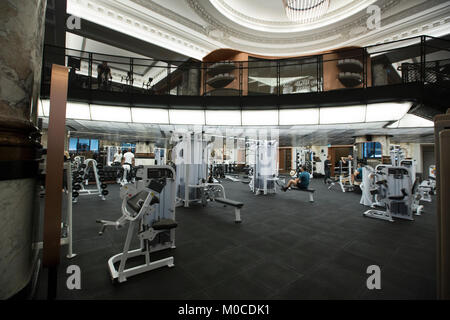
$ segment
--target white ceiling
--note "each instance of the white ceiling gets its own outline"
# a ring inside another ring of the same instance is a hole
[[[282,0],[270,0],[266,1],[250,0],[208,0],[215,8],[219,12],[228,19],[244,27],[257,31],[261,31],[269,33],[281,33],[292,34],[296,32],[316,29],[339,22],[360,12],[377,1],[375,0],[331,0],[327,11],[321,18],[309,23],[299,23],[288,20]]]
[[[230,48],[256,54],[275,56],[292,56],[317,52],[350,45],[364,46],[421,35],[442,36],[448,34],[450,29],[450,1],[442,0],[331,0],[329,12],[317,21],[306,25],[301,25],[288,21],[285,16],[281,0],[68,0],[68,12],[87,20],[176,52],[181,52],[187,56],[200,59],[217,48]],[[377,5],[381,13],[381,24],[379,29],[370,31],[367,27],[367,21],[370,16],[366,9],[371,4]]]

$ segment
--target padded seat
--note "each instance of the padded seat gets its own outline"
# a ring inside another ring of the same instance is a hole
[[[232,206],[238,208],[242,208],[244,204],[241,202],[236,201],[228,199],[222,198],[215,198],[215,201],[223,204]]]
[[[171,219],[162,219],[152,224],[152,228],[155,230],[167,230],[176,228],[178,224],[177,223],[177,222]]]
[[[401,196],[389,196],[389,199],[392,200],[399,201],[403,200],[407,195],[408,197],[407,191],[406,193],[405,189],[403,189],[401,190],[402,194]]]

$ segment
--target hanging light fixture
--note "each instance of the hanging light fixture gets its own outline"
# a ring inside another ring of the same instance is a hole
[[[316,20],[326,13],[329,7],[330,0],[282,0],[285,7],[286,13],[289,19],[296,22],[301,23],[308,23]]]

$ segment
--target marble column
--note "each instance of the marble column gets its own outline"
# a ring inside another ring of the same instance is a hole
[[[37,119],[37,102],[39,98],[45,17],[46,0],[1,0],[0,5],[0,164],[2,171],[0,178],[0,299],[7,299],[20,291],[28,285],[33,275],[36,250],[34,245],[39,218],[39,203],[37,199],[37,159],[41,145],[36,141],[40,133],[36,127]]]

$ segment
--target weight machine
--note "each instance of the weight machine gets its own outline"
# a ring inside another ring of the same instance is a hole
[[[301,165],[305,167],[307,172],[310,173],[310,178],[313,179],[316,169],[315,152],[308,148],[295,148],[296,160],[296,172],[298,172]]]
[[[150,253],[158,251],[175,248],[175,229],[178,225],[175,219],[175,203],[176,177],[175,170],[169,166],[138,166],[135,183],[122,186],[120,191],[122,216],[117,221],[96,220],[102,225],[98,235],[102,235],[107,227],[112,226],[119,230],[128,223],[128,230],[123,249],[121,253],[115,255],[108,260],[108,267],[113,281],[124,282],[129,277],[166,266],[174,267],[174,257],[169,257],[154,261],[150,261]],[[127,259],[144,255],[146,263],[130,268],[126,268]],[[139,228],[137,235],[140,241],[140,247],[135,250],[130,250],[131,240],[136,228]],[[116,263],[120,263],[118,268],[114,267]]]
[[[386,210],[370,209],[363,213],[364,216],[380,219],[392,222],[397,218],[409,220],[413,220],[412,205],[413,200],[412,191],[412,181],[409,170],[404,167],[393,166],[389,165],[378,165],[375,169],[375,183],[377,186],[376,192],[373,192],[376,196],[377,203],[372,205],[372,207],[379,206],[384,206]]]
[[[206,141],[203,138],[203,133],[186,133],[172,136],[172,141],[176,143],[172,150],[172,154],[176,167],[177,176],[176,183],[177,188],[176,192],[178,205],[182,205],[187,208],[192,204],[201,204],[205,207],[208,202],[218,202],[235,208],[235,222],[240,224],[241,220],[240,213],[243,203],[226,198],[224,187],[220,183],[208,182],[207,175],[208,165],[208,156],[212,147],[213,139]]]
[[[329,187],[328,186],[329,191],[336,183],[338,183],[343,193],[344,192],[350,192],[354,190],[354,185],[352,179],[352,173],[353,175],[352,167],[352,163],[351,161],[347,161],[347,165],[345,168],[342,161],[339,161],[339,166],[338,173],[339,171],[338,179],[328,179]]]
[[[275,140],[261,140],[259,141],[254,141],[250,146],[254,154],[254,160],[252,174],[250,177],[250,181],[249,186],[251,191],[257,195],[262,193],[263,195],[276,193],[276,188],[278,180],[278,161],[277,157],[278,153],[278,142]]]

